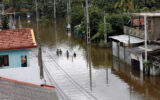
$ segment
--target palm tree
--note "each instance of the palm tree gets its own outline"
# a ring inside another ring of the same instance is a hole
[[[133,0],[118,0],[116,4],[115,3],[115,8],[119,8],[126,12],[128,9],[133,9],[134,8],[133,5]]]

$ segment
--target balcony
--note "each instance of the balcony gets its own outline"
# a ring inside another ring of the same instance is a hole
[[[123,29],[124,33],[125,34],[126,34],[136,37],[143,39],[144,39],[144,32],[143,28],[139,29],[139,27],[134,27],[124,26],[124,31]]]

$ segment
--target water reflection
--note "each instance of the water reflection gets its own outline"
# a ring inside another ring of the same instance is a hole
[[[160,88],[160,86],[158,84],[160,81],[159,77],[152,77],[144,76],[142,72],[137,71],[130,69],[132,68],[127,66],[130,66],[125,63],[120,62],[122,61],[118,61],[116,57],[113,57],[113,62],[112,73],[114,73],[116,75],[130,86],[129,89],[131,94],[131,98],[134,98],[135,97],[137,93],[142,94],[141,100],[159,100],[160,96],[160,92],[158,92]]]
[[[123,62],[112,56],[112,52],[110,49],[106,49],[98,48],[97,46],[93,45],[88,45],[82,40],[76,39],[72,37],[74,36],[68,36],[67,31],[66,33],[65,19],[60,19],[59,22],[55,23],[51,20],[44,22],[40,22],[40,37],[42,42],[43,48],[49,51],[45,51],[53,54],[53,56],[56,60],[75,80],[89,91],[95,95],[99,100],[159,100],[160,98],[160,94],[159,90],[160,88],[159,84],[160,82],[160,78],[158,77],[147,77],[143,75],[144,74],[136,71],[133,71],[130,66]],[[35,23],[33,19],[31,19],[31,24],[27,23],[26,19],[23,19],[23,26],[36,28]],[[56,52],[58,48],[62,50],[62,54],[61,56],[57,56]],[[74,57],[74,52],[76,53],[76,57]],[[67,55],[67,51],[68,49],[68,53]]]

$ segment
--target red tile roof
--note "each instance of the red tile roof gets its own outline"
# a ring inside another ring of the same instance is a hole
[[[0,51],[5,50],[11,50],[22,49],[33,48],[37,47],[37,46],[34,35],[33,30],[34,29],[26,28],[24,29],[14,29],[4,30],[0,30]]]
[[[21,8],[20,11],[24,11],[24,12],[29,10],[26,8]]]
[[[6,9],[5,12],[8,13],[12,13],[16,11],[12,8],[14,7],[10,7]]]

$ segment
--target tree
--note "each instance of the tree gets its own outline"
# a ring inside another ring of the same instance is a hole
[[[100,21],[102,19],[103,15],[103,14],[102,10],[97,7],[90,7],[89,10],[90,26],[91,37],[97,33]]]
[[[98,31],[92,38],[93,41],[95,38],[99,38],[104,36],[104,25],[103,20],[99,25]],[[107,22],[106,25],[106,27],[107,31],[106,29],[108,36],[112,35],[113,29],[112,30],[112,25],[111,24]]]
[[[153,4],[159,3],[157,1],[153,0],[134,0],[134,8],[141,8],[146,7],[151,8],[155,5]]]
[[[4,30],[5,29],[9,29],[9,24],[8,26],[9,23],[7,15],[6,14],[2,16],[2,29]]]
[[[130,9],[134,10],[132,9],[134,8],[133,5],[133,0],[118,0],[116,4],[115,3],[115,8],[120,8],[121,9],[125,12],[126,12]]]
[[[71,22],[72,26],[75,26],[81,23],[81,22],[84,17],[84,9],[83,8],[78,6],[76,6],[72,7],[71,19],[73,21]]]

